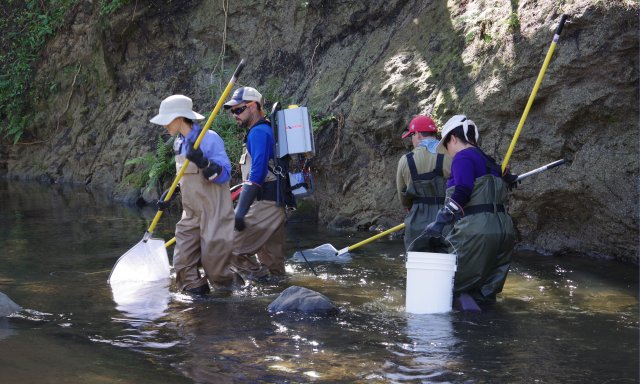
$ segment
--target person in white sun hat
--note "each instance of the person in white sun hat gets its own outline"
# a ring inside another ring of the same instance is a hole
[[[175,136],[174,147],[176,170],[180,170],[187,159],[189,163],[179,183],[183,210],[181,218],[177,224],[175,233],[176,241],[173,258],[173,263],[176,274],[176,284],[179,290],[200,295],[210,293],[209,281],[216,290],[229,291],[238,288],[243,282],[239,281],[240,277],[228,268],[233,247],[234,217],[233,207],[229,190],[229,183],[231,166],[221,138],[216,132],[210,130],[206,132],[198,148],[194,149],[194,144],[201,131],[201,127],[195,122],[205,117],[192,110],[192,100],[184,95],[172,95],[162,101],[157,115],[152,118],[149,122],[164,126],[171,136]],[[161,197],[158,207],[162,210],[169,204]],[[204,276],[200,272],[200,266],[204,271]]]

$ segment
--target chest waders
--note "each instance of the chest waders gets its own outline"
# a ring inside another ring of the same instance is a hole
[[[433,171],[420,174],[418,173],[414,157],[414,152],[411,152],[406,155],[408,167],[410,171],[412,182],[409,184],[405,193],[406,197],[411,198],[412,204],[411,208],[404,221],[405,225],[405,234],[404,241],[406,251],[446,252],[447,248],[440,238],[435,238],[427,236],[419,237],[422,233],[427,225],[434,221],[438,211],[443,206],[445,198],[446,182],[443,176],[443,169],[444,155],[438,154],[435,158],[435,167]],[[445,228],[443,233],[447,233],[449,228]]]
[[[511,259],[511,254],[515,241],[515,234],[512,221],[505,208],[507,193],[506,185],[501,178],[489,174],[476,179],[470,201],[464,207],[464,216],[454,223],[453,228],[446,237],[446,241],[450,244],[450,253],[457,254],[457,269],[454,282],[454,295],[464,292],[468,293],[478,301],[493,301],[497,293],[501,292],[509,270]],[[447,188],[447,197],[452,195],[455,187]]]
[[[270,158],[266,176],[256,200],[265,200],[276,201],[276,185],[277,177],[272,170],[273,160]],[[249,175],[252,165],[252,159],[250,154],[247,149],[246,145],[244,145],[242,154],[239,162],[241,170],[242,180],[244,181],[248,180]]]
[[[234,232],[234,256],[231,264],[248,279],[261,279],[269,273],[276,275],[282,275],[286,272],[284,268],[285,252],[285,233],[284,229],[285,217],[285,208],[276,204],[277,194],[276,188],[277,177],[272,171],[268,170],[265,179],[258,195],[245,217],[246,229]],[[252,163],[251,156],[245,145],[240,161],[243,180],[247,180],[251,169]],[[272,159],[270,159],[268,168],[272,168]],[[257,255],[257,262],[253,259],[253,254]]]
[[[193,163],[189,162],[180,181],[181,198],[183,210],[181,218],[176,225],[176,243],[173,260],[176,276],[176,284],[179,290],[189,290],[208,289],[207,278],[215,286],[226,286],[231,283],[233,277],[228,268],[233,245],[233,211],[228,182],[220,183],[212,183],[199,174],[203,172]],[[186,160],[184,155],[177,154],[175,158],[177,171],[182,168]],[[200,274],[199,265],[204,269],[205,275]]]

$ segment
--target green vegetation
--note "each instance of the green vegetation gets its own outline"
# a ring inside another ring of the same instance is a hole
[[[77,4],[80,0],[3,0],[0,5],[0,29],[2,33],[0,37],[0,123],[0,134],[16,143],[20,140],[24,133],[28,122],[32,116],[29,106],[30,102],[46,96],[42,92],[56,92],[56,84],[33,84],[33,65],[40,58],[47,39],[53,35],[65,23],[65,14]],[[100,0],[100,15],[105,16],[111,14],[132,1],[130,0]]]
[[[131,0],[100,0],[100,13],[103,17],[111,14],[119,9],[125,5],[131,2]]]
[[[224,142],[226,152],[230,160],[232,166],[231,175],[232,179],[241,179],[241,173],[238,165],[237,164],[242,153],[244,129],[239,128],[235,121],[228,112],[219,113],[212,125],[211,129],[220,135]]]
[[[165,187],[165,182],[175,177],[176,173],[175,168],[175,159],[173,151],[174,137],[165,142],[158,136],[155,153],[147,153],[142,156],[125,161],[125,165],[140,165],[140,170],[132,173],[125,177],[125,181],[137,188],[149,188],[156,187],[161,189]],[[243,140],[242,139],[243,131],[239,129],[234,119],[226,114],[220,113],[209,128],[220,135],[224,142],[226,151],[232,165],[231,177],[238,179],[241,177],[239,168],[235,164],[241,156]]]
[[[35,99],[36,87],[31,84],[32,78],[32,65],[37,60],[46,41],[63,23],[65,13],[76,4],[79,0],[4,0],[0,6],[0,28],[3,32],[0,37],[0,122],[0,134],[16,143],[22,136],[30,115],[27,108],[28,100]]]
[[[142,169],[127,176],[124,180],[137,188],[158,186],[161,190],[164,182],[167,178],[175,176],[175,160],[173,152],[173,146],[174,138],[172,137],[164,143],[163,138],[158,136],[155,153],[148,153],[140,157],[125,161],[125,165],[141,165]]]
[[[513,12],[508,16],[507,21],[507,23],[509,31],[513,33],[514,32],[518,31],[520,27],[520,23],[517,12]]]
[[[331,114],[322,114],[314,110],[311,110],[311,116],[313,132],[315,133],[317,132],[326,126],[338,120],[335,115]]]

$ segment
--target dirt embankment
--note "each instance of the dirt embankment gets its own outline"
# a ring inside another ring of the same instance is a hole
[[[249,60],[240,82],[260,89],[267,97],[308,105],[314,111],[336,119],[317,133],[316,179],[318,188],[315,197],[320,221],[340,226],[394,225],[403,220],[393,181],[398,158],[409,149],[399,138],[413,114],[430,113],[442,124],[453,114],[465,113],[479,125],[485,151],[499,159],[503,159],[546,54],[562,12],[570,15],[510,162],[514,172],[521,173],[564,157],[569,165],[528,179],[512,196],[510,207],[522,244],[545,252],[572,252],[638,262],[638,4],[632,1],[533,1],[490,2],[479,0],[455,2],[382,0],[289,2],[284,0],[233,2],[225,10],[223,1],[173,1],[161,6],[150,0],[137,0],[108,18],[100,18],[95,0],[78,3],[68,16],[68,24],[48,43],[34,81],[54,84],[57,91],[33,104],[36,115],[27,135],[34,143],[11,146],[3,142],[1,166],[8,176],[60,182],[78,182],[112,190],[116,199],[132,200],[140,193],[122,180],[136,169],[125,161],[153,150],[161,129],[147,123],[162,98],[178,92],[192,96],[199,111],[208,111],[240,58]]]

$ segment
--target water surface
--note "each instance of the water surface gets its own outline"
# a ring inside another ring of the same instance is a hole
[[[25,309],[17,315],[0,321],[0,362],[2,382],[23,383],[197,383],[254,382],[277,383],[314,382],[534,383],[638,383],[638,268],[614,262],[518,253],[498,303],[482,313],[452,313],[440,315],[411,315],[404,312],[405,267],[402,240],[383,239],[352,252],[350,260],[338,262],[312,261],[313,273],[307,263],[288,262],[289,279],[280,285],[256,285],[230,296],[213,295],[201,300],[177,292],[170,281],[113,293],[106,281],[116,259],[139,241],[156,211],[123,206],[109,201],[108,197],[79,187],[2,182],[0,186],[0,289]],[[338,315],[326,317],[297,314],[268,314],[266,307],[284,288],[297,284],[325,294],[341,309]],[[307,225],[288,226],[288,254],[328,243],[339,249],[369,237],[372,233],[338,234]],[[162,218],[155,235],[168,240],[180,212],[171,212]]]

